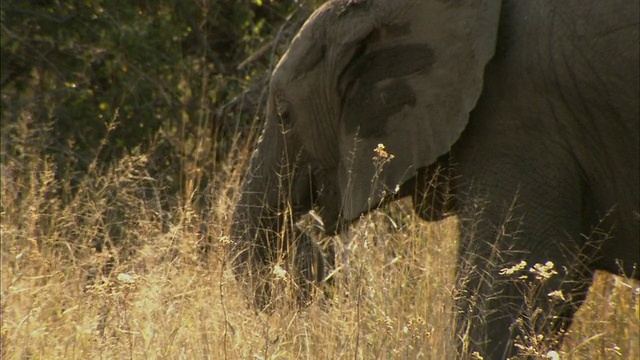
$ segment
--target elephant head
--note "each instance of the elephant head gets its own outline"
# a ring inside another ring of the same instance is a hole
[[[291,224],[302,214],[314,208],[322,219],[327,233],[335,233],[342,223],[353,220],[395,194],[422,169],[436,162],[438,157],[448,152],[465,127],[481,92],[484,67],[494,54],[500,4],[494,1],[373,1],[330,1],[315,12],[303,26],[274,70],[271,78],[264,130],[253,155],[242,188],[242,196],[235,210],[231,231],[234,242],[234,262],[238,278],[251,281],[259,307],[264,307],[269,285],[259,282],[276,252],[293,245],[299,237]],[[294,239],[283,243],[276,241],[278,233],[287,234]]]

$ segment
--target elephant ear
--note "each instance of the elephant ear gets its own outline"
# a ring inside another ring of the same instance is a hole
[[[343,52],[351,56],[338,77],[337,86],[341,101],[339,182],[342,195],[342,214],[345,219],[352,219],[376,206],[386,197],[396,192],[400,184],[411,178],[418,169],[434,163],[438,157],[448,152],[465,127],[482,90],[484,67],[494,54],[499,16],[499,1],[425,1],[399,1],[379,2],[353,1],[343,6],[341,17],[336,20],[337,30],[345,32],[341,46]]]

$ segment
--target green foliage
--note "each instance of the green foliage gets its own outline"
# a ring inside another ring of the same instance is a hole
[[[224,159],[237,132],[250,124],[260,102],[260,93],[255,89],[263,89],[275,54],[280,54],[288,39],[311,9],[296,1],[209,1],[163,0],[159,1],[51,0],[15,0],[2,3],[2,74],[1,79],[3,140],[11,141],[19,127],[15,125],[28,119],[30,124],[48,133],[47,153],[56,156],[58,166],[72,164],[75,170],[85,171],[95,158],[101,166],[112,162],[140,146],[144,149],[163,142],[162,158],[174,156],[181,161],[204,151],[208,160]],[[253,56],[264,46],[269,50]]]
[[[3,171],[12,167],[12,180],[3,185],[22,200],[21,179],[29,179],[32,162],[47,164],[47,174],[53,174],[46,189],[48,201],[60,201],[57,212],[72,212],[74,217],[89,218],[96,233],[88,238],[71,236],[76,244],[92,244],[99,252],[105,245],[114,246],[124,254],[137,247],[137,222],[131,219],[132,203],[140,202],[163,220],[163,232],[169,225],[168,210],[188,203],[204,214],[217,199],[208,195],[221,176],[229,158],[236,160],[245,147],[236,144],[250,144],[260,126],[259,117],[271,68],[299,27],[312,10],[312,3],[300,1],[274,1],[160,0],[156,1],[56,0],[10,0],[2,2],[1,16],[1,162]],[[141,161],[126,177],[144,179],[145,189],[132,191],[129,181],[114,182],[115,186],[107,186],[113,177],[113,169],[119,169],[132,158]],[[106,201],[108,210],[89,215],[74,208],[78,204],[96,203]],[[92,191],[81,191],[91,183]]]

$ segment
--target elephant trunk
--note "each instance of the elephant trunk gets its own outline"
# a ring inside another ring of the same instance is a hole
[[[253,292],[249,295],[258,309],[263,310],[270,306],[271,290],[269,276],[272,271],[271,265],[277,263],[290,249],[295,244],[296,232],[294,225],[297,218],[303,213],[310,210],[312,204],[311,187],[311,178],[308,171],[296,165],[302,163],[294,139],[288,138],[279,124],[272,125],[268,123],[262,135],[257,148],[251,159],[250,166],[242,185],[242,193],[233,215],[230,232],[233,244],[231,248],[232,262],[236,278]],[[298,238],[309,239],[305,235]]]

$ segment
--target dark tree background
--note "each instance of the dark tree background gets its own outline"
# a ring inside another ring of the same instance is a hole
[[[234,139],[253,136],[260,123],[253,121],[259,113],[270,71],[292,36],[319,1],[155,0],[122,1],[114,0],[11,0],[1,2],[1,103],[3,156],[17,155],[27,144],[19,144],[19,132],[28,129],[40,132],[46,154],[56,159],[58,176],[72,179],[93,164],[100,169],[127,154],[142,152],[153,155],[150,170],[155,177],[170,171],[175,182],[168,187],[181,187],[182,172],[199,168],[203,172],[202,187],[228,157]]]
[[[6,0],[1,2],[1,72],[0,76],[1,98],[1,165],[3,185],[12,199],[1,202],[2,214],[15,213],[10,207],[29,207],[28,197],[39,193],[46,201],[37,204],[42,215],[37,221],[37,231],[44,234],[54,227],[64,241],[56,249],[72,257],[106,249],[112,255],[102,269],[108,273],[113,263],[126,260],[143,243],[151,240],[139,233],[142,217],[160,225],[159,232],[166,233],[173,224],[186,224],[200,230],[203,249],[210,249],[212,233],[219,234],[227,220],[212,218],[211,212],[220,201],[227,201],[238,186],[226,185],[238,181],[242,166],[262,124],[261,114],[271,70],[302,23],[322,0]],[[184,213],[186,208],[194,216],[188,220],[174,218]],[[55,225],[63,213],[70,225]]]

